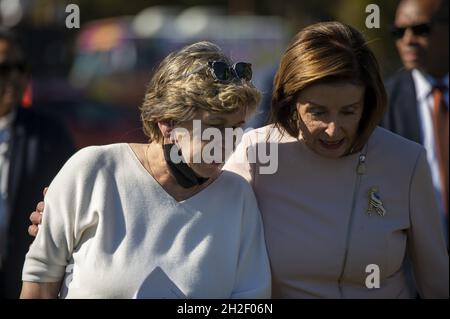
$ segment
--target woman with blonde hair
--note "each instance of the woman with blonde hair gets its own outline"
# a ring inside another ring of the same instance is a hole
[[[411,262],[418,291],[423,298],[449,298],[448,256],[440,225],[435,196],[425,153],[423,147],[378,127],[386,107],[386,95],[376,59],[359,32],[351,27],[338,22],[327,22],[309,26],[296,35],[284,53],[275,79],[272,103],[272,124],[248,133],[225,168],[246,178],[253,186],[262,215],[272,274],[273,298],[411,298],[406,275],[407,257]],[[266,147],[268,142],[278,144],[278,171],[274,174],[261,174],[262,163],[249,161],[250,154],[259,154],[255,149]]]
[[[270,294],[270,272],[259,210],[252,189],[243,178],[233,173],[221,171],[220,161],[192,160],[207,144],[202,140],[194,139],[193,122],[200,121],[202,130],[212,127],[220,129],[240,127],[259,102],[261,96],[251,83],[251,65],[241,62],[233,65],[217,46],[208,42],[201,42],[186,47],[166,57],[155,72],[148,88],[141,111],[143,125],[150,142],[146,144],[118,144],[90,147],[81,150],[68,161],[51,184],[45,198],[45,212],[39,232],[26,257],[23,272],[22,298],[117,298],[268,298]],[[183,161],[176,162],[172,154],[178,155]]]

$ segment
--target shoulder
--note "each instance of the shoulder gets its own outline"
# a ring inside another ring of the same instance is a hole
[[[59,196],[71,201],[80,197],[76,194],[88,194],[92,197],[96,193],[112,185],[117,185],[117,176],[127,176],[129,170],[126,166],[129,161],[125,160],[127,155],[125,148],[126,144],[114,144],[102,146],[92,146],[84,148],[75,153],[63,166],[52,181],[49,187],[49,194],[54,194],[51,196]]]
[[[238,174],[230,171],[223,171],[220,177],[220,185],[218,185],[221,193],[220,196],[222,198],[215,203],[222,202],[224,207],[226,207],[229,218],[237,217],[248,227],[254,227],[252,226],[255,220],[260,221],[261,216],[256,196],[250,183],[245,178]],[[249,221],[253,221],[250,224]]]
[[[411,72],[409,71],[402,70],[402,71],[397,72],[387,79],[385,82],[386,89],[389,91],[393,90],[395,88],[405,84],[406,83],[412,83],[413,80]]]
[[[218,177],[221,189],[227,189],[226,193],[231,195],[231,197],[239,196],[240,193],[245,196],[249,196],[249,195],[253,196],[254,194],[252,187],[246,179],[240,175],[232,171],[227,170],[223,170],[219,177]]]
[[[377,127],[369,140],[369,151],[377,155],[380,161],[388,162],[392,164],[397,164],[400,166],[407,166],[408,163],[414,166],[419,156],[426,153],[425,148],[421,145],[392,132],[381,127]]]
[[[72,174],[83,175],[88,175],[97,174],[101,171],[111,168],[111,166],[115,166],[119,163],[124,162],[126,154],[125,153],[127,145],[123,143],[118,144],[114,144],[99,146],[90,146],[82,149],[77,152],[67,161],[62,170],[63,171],[72,171]]]
[[[249,181],[239,174],[235,172],[227,170],[223,170],[218,180],[219,184],[217,189],[221,190],[221,198],[224,202],[229,204],[233,203],[238,206],[243,208],[244,211],[249,210],[254,210],[259,214],[256,197],[252,187]]]
[[[398,103],[415,103],[410,101],[410,99],[414,99],[415,93],[415,88],[413,76],[411,71],[399,71],[386,81],[385,84],[386,91],[389,99],[389,105],[388,112]]]
[[[288,133],[283,130],[279,129],[278,127],[273,124],[270,124],[259,128],[246,131],[244,135],[242,140],[248,144],[267,143],[281,143],[295,139],[288,134]]]

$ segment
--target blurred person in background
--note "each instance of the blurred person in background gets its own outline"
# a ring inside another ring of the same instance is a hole
[[[448,244],[449,152],[449,48],[449,0],[401,0],[397,8],[394,25],[392,31],[395,38],[395,43],[403,64],[404,68],[386,82],[386,87],[389,98],[389,107],[382,125],[393,132],[423,145],[427,151],[427,160],[430,167],[441,219],[447,243]]]
[[[29,79],[25,58],[14,34],[6,29],[0,29],[0,195],[0,298],[17,298],[20,292],[21,284],[21,274],[24,258],[31,242],[23,228],[29,221],[26,211],[34,211],[36,199],[41,197],[41,189],[51,181],[63,164],[75,150],[71,140],[62,126],[54,119],[42,116],[31,109],[25,109],[20,106],[21,101]]]

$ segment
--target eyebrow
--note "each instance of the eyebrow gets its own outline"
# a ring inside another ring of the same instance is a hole
[[[311,101],[307,101],[305,102],[309,104],[313,107],[319,107],[326,108],[326,106],[322,105],[319,104]],[[340,107],[348,107],[357,106],[355,105],[360,104],[360,101],[359,101],[346,105]]]

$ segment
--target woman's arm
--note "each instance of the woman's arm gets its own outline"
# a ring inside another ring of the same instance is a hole
[[[411,225],[408,231],[408,248],[413,264],[414,273],[418,290],[422,298],[449,298],[449,259],[443,234],[435,195],[425,151],[424,149],[419,156],[411,181],[410,188],[410,219]]]
[[[96,149],[88,148],[78,152],[66,163],[52,182],[45,197],[45,211],[42,216],[42,221],[39,231],[26,256],[22,274],[23,285],[21,298],[54,298],[58,297],[60,285],[66,274],[66,268],[71,260],[74,248],[82,237],[84,225],[90,225],[89,207],[96,176],[102,163],[94,158]]]
[[[265,243],[262,220],[255,196],[249,184],[244,187],[244,202],[241,232],[240,250],[237,267],[235,283],[231,298],[234,299],[254,299],[258,298],[267,299],[271,297],[271,273],[268,255]]]
[[[56,299],[58,296],[60,290],[61,282],[47,283],[23,282],[22,289],[20,296],[20,299]]]

